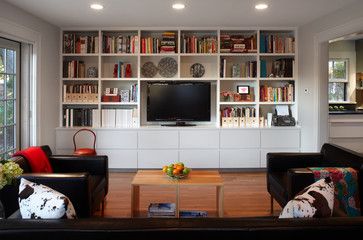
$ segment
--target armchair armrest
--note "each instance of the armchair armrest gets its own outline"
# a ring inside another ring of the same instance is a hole
[[[90,217],[92,208],[91,199],[91,188],[90,181],[88,173],[81,173],[59,174],[54,173],[50,174],[31,173],[22,175],[20,176],[28,180],[36,183],[45,185],[63,194],[69,198],[74,206],[78,217]]]
[[[267,156],[267,171],[270,172],[286,172],[289,170],[287,169],[296,168],[301,168],[306,167],[319,166],[322,164],[323,160],[323,155],[320,153],[268,153]]]
[[[287,186],[288,200],[290,200],[301,191],[306,187],[314,183],[314,177],[313,172],[306,168],[295,168],[293,169],[289,169],[287,173],[287,178],[288,178],[287,182]]]
[[[108,156],[84,156],[62,155],[51,155],[49,159],[53,168],[54,172],[60,173],[75,172],[87,172],[91,175],[97,175],[108,176]]]

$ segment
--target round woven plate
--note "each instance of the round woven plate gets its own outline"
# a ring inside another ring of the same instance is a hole
[[[205,69],[203,65],[199,63],[194,63],[190,68],[190,75],[191,73],[192,77],[199,78],[203,76],[205,72]]]
[[[175,75],[177,72],[178,68],[177,61],[174,59],[170,57],[165,57],[160,60],[158,64],[159,74],[163,77],[169,78],[175,76]]]
[[[147,62],[142,66],[141,70],[141,74],[145,77],[148,78],[150,78],[154,77],[157,73],[158,69],[154,64],[153,62]]]

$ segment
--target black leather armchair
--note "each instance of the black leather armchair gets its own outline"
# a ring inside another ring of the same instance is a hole
[[[307,169],[309,167],[351,167],[358,171],[358,179],[360,199],[361,199],[360,204],[361,211],[363,211],[363,159],[363,155],[333,144],[324,144],[321,149],[320,153],[267,153],[267,189],[271,197],[271,213],[273,213],[273,200],[275,199],[282,207],[298,193],[304,188],[314,182],[314,177],[312,172]]]
[[[22,177],[34,182],[48,186],[68,196],[72,202],[79,218],[84,218],[92,216],[100,207],[103,212],[105,198],[108,192],[108,156],[84,156],[62,155],[52,155],[49,146],[40,146],[46,153],[52,166],[54,173],[49,174],[33,173],[26,159],[22,157],[13,157],[12,160],[18,163],[24,171]],[[18,188],[19,180],[17,183],[11,186],[7,186],[0,191],[0,197],[5,209],[6,217],[10,215],[19,208],[18,203]]]

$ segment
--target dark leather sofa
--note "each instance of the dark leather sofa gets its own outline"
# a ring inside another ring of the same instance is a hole
[[[167,240],[186,239],[190,240],[215,239],[277,239],[281,240],[290,239],[343,239],[349,236],[361,236],[363,233],[363,217],[349,218],[303,219],[278,219],[271,217],[248,217],[244,218],[231,218],[183,219],[132,219],[128,218],[120,219],[105,219],[99,218],[71,220],[26,220],[12,219],[0,220],[0,240],[11,239],[38,239],[49,239],[56,240],[60,239],[75,240],[113,240],[150,239]]]
[[[271,196],[271,213],[273,210],[273,199],[275,199],[282,207],[300,191],[314,182],[314,177],[312,172],[307,169],[309,167],[351,167],[358,171],[358,179],[361,213],[363,213],[363,155],[345,148],[332,144],[327,144],[327,143],[322,146],[320,153],[267,153],[267,189]]]
[[[48,157],[54,172],[53,174],[32,173],[27,160],[19,156],[10,159],[17,162],[24,171],[22,177],[34,182],[48,186],[68,196],[73,204],[79,218],[84,218],[91,217],[95,211],[103,209],[104,199],[108,192],[108,184],[109,180],[108,173],[108,156],[84,156],[62,155],[53,155],[50,147],[46,145],[41,147]],[[0,199],[4,206],[6,218],[14,213],[19,208],[18,201],[18,188],[19,180],[13,185],[9,185],[3,188],[0,192]]]

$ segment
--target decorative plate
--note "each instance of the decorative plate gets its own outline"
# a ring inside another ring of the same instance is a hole
[[[203,76],[205,72],[205,69],[203,65],[199,63],[194,63],[190,68],[190,75],[191,73],[192,77],[199,78]]]
[[[141,69],[141,73],[144,77],[149,78],[150,78],[154,77],[157,73],[158,69],[154,64],[155,63],[148,61],[150,62],[147,62],[143,65]]]
[[[160,60],[158,65],[159,73],[162,77],[164,77],[168,78],[172,77],[176,74],[178,70],[178,66],[177,61],[173,58],[169,57],[165,57]]]

